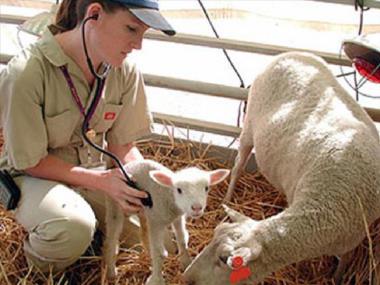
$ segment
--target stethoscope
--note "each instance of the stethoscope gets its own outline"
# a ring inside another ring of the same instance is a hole
[[[96,87],[95,94],[88,109],[85,115],[81,130],[82,135],[86,143],[87,143],[98,151],[108,156],[116,163],[118,167],[122,172],[126,180],[127,185],[131,187],[142,191],[134,181],[129,177],[122,164],[120,160],[112,153],[104,149],[98,145],[94,143],[87,137],[87,133],[89,129],[89,122],[91,118],[95,111],[102,94],[103,87],[107,76],[110,70],[110,66],[111,65],[107,64],[102,74],[98,74],[95,69],[89,56],[88,53],[85,37],[85,25],[88,21],[92,19],[97,20],[98,15],[94,15],[86,18],[83,22],[81,28],[83,45],[86,58],[87,64],[92,74],[96,79]],[[150,208],[153,206],[153,202],[150,193],[145,191],[149,197],[141,199],[143,205]]]

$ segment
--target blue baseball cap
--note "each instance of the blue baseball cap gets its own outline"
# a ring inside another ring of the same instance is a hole
[[[148,26],[154,29],[159,30],[168,35],[171,36],[175,35],[175,31],[172,27],[159,11],[159,5],[157,0],[110,0],[112,1],[120,3],[126,6],[131,13],[140,20]]]

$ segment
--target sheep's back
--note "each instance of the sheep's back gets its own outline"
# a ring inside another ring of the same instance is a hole
[[[340,161],[343,165],[360,164],[361,157],[379,152],[379,140],[377,131],[373,123],[366,113],[340,85],[326,65],[320,58],[304,53],[287,53],[277,58],[255,81],[251,90],[248,113],[253,130],[253,139],[255,147],[257,162],[261,171],[273,185],[284,191],[291,204],[296,186],[303,177],[313,173],[317,165],[337,153],[341,153]],[[369,161],[365,168],[377,169],[378,165],[373,161]],[[349,150],[357,152],[358,157],[351,161]],[[333,167],[337,162],[331,161]],[[354,177],[360,176],[359,171]]]

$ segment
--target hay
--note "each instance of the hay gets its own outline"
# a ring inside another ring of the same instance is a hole
[[[44,285],[63,284],[100,285],[110,284],[105,280],[105,276],[101,268],[99,256],[85,256],[64,272],[56,275],[44,276],[37,272],[28,270],[26,262],[23,256],[22,241],[26,234],[23,230],[14,220],[11,213],[7,212],[0,208],[0,285],[19,284],[31,285],[38,284]],[[236,192],[229,206],[255,219],[261,219],[275,214],[283,210],[286,205],[285,197],[277,191],[258,173],[246,173],[239,181]],[[170,139],[157,141],[149,140],[141,141],[138,146],[146,158],[153,159],[164,164],[174,170],[191,165],[196,165],[204,169],[214,169],[218,167],[229,167],[215,158],[207,157],[208,148],[192,142],[175,142]],[[263,284],[282,284],[286,285],[301,284],[333,284],[331,276],[336,266],[336,259],[332,257],[322,257],[291,265],[271,275]],[[188,225],[190,236],[190,252],[194,256],[211,240],[215,226],[225,219],[225,215],[220,206],[221,201],[226,193],[227,181],[213,189],[210,193],[209,203],[204,216],[197,220],[189,220]],[[150,273],[150,262],[149,257],[139,244],[135,248],[122,248],[117,263],[119,274],[116,284],[142,285]],[[371,227],[371,243],[367,239],[355,250],[350,267],[345,276],[345,284],[361,285],[369,283],[373,261],[369,249],[371,245],[380,243],[380,222]],[[168,284],[180,284],[180,267],[176,256],[169,256],[164,265],[164,275]],[[0,146],[3,140],[0,136]]]

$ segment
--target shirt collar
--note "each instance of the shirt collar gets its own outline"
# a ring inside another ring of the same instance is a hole
[[[58,67],[64,65],[68,64],[68,58],[57,41],[52,33],[49,29],[46,29],[46,30],[43,34],[39,42],[40,49],[44,55],[51,63],[52,64]]]

